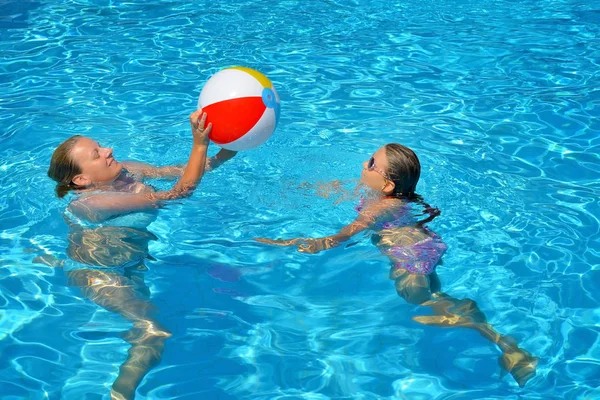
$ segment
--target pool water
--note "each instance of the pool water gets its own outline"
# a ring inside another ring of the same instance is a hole
[[[136,392],[139,399],[279,398],[532,399],[600,398],[600,266],[599,224],[600,172],[600,6],[597,2],[484,0],[400,1],[226,1],[4,0],[0,4],[0,387],[2,399],[106,399],[130,346],[120,337],[132,324],[88,300],[66,280],[66,269],[78,266],[67,254],[69,228],[63,215],[68,202],[57,199],[46,172],[53,149],[71,135],[83,133],[114,149],[115,157],[165,165],[184,163],[192,141],[187,120],[207,79],[225,66],[242,65],[260,70],[272,80],[283,102],[279,125],[271,140],[256,149],[244,152],[205,177],[195,195],[162,208],[147,227],[148,257],[143,278],[162,324],[172,333],[159,365],[148,374]],[[363,233],[343,246],[313,256],[257,243],[253,238],[330,235],[355,218],[355,199],[316,196],[318,183],[341,180],[350,192],[366,158],[387,142],[400,142],[416,150],[424,167],[418,191],[443,213],[430,225],[450,246],[438,271],[445,293],[475,300],[496,330],[514,337],[524,349],[540,358],[536,376],[522,389],[498,367],[499,350],[473,331],[424,326],[410,319],[430,311],[408,304],[396,295],[387,260]],[[152,181],[156,188],[169,188],[172,181]]]

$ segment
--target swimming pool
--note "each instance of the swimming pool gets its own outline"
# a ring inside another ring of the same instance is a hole
[[[207,175],[193,197],[162,208],[147,230],[152,234],[144,278],[162,322],[172,333],[160,364],[150,372],[137,391],[139,399],[325,398],[600,398],[599,293],[599,119],[600,9],[574,1],[450,1],[433,2],[335,1],[200,2],[131,0],[9,1],[0,2],[0,249],[0,392],[4,398],[105,399],[129,347],[118,335],[131,325],[80,296],[67,282],[63,269],[43,264],[52,256],[67,261],[68,229],[63,217],[66,202],[56,199],[46,171],[53,148],[72,134],[85,134],[117,149],[115,157],[165,164],[184,162],[190,140],[186,119],[208,77],[225,66],[243,65],[261,70],[274,82],[282,101],[280,126],[269,142]],[[355,217],[354,202],[318,197],[302,183],[358,178],[362,163],[382,144],[396,140],[415,149],[424,167],[418,191],[443,213],[431,225],[450,246],[439,272],[445,293],[475,299],[499,332],[513,335],[523,347],[541,359],[536,377],[522,390],[509,376],[501,378],[497,350],[473,331],[422,326],[410,319],[425,312],[399,299],[388,276],[388,262],[363,234],[346,246],[313,256],[261,245],[251,239],[331,234]]]

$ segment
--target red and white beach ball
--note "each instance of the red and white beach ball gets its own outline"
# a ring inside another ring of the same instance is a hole
[[[207,115],[206,124],[212,123],[212,130],[209,137],[213,142],[226,149],[237,151],[250,149],[258,146],[263,143],[271,136],[275,129],[279,118],[280,106],[279,97],[271,81],[263,74],[253,69],[242,67],[232,67],[221,70],[210,78],[203,87],[199,97],[198,108],[203,110]]]

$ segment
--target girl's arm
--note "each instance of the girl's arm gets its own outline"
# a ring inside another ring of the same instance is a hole
[[[258,238],[254,240],[267,244],[283,246],[288,246],[297,245],[298,251],[313,254],[336,247],[358,233],[371,227],[377,220],[388,208],[380,202],[364,208],[359,216],[351,223],[345,226],[337,234],[319,238],[297,238],[285,240],[276,239]]]
[[[199,110],[190,115],[190,122],[194,139],[192,150],[182,176],[170,190],[151,193],[110,193],[93,195],[73,202],[69,207],[70,211],[79,217],[94,221],[102,221],[120,214],[158,207],[162,201],[182,198],[191,195],[204,174],[206,165],[206,155],[209,142],[208,135],[213,127],[210,123],[204,130],[206,115]],[[203,117],[199,120],[201,112]]]
[[[124,161],[123,165],[125,169],[133,174],[146,178],[177,178],[182,176],[186,166],[170,166],[156,167],[145,163],[133,161]],[[234,157],[238,152],[224,149],[221,149],[216,155],[206,160],[205,172],[215,169],[221,165],[226,161]]]

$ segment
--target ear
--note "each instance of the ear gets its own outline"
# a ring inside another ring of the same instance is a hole
[[[89,185],[92,183],[90,179],[86,176],[82,174],[77,174],[72,180],[72,181],[75,185],[84,187]]]
[[[382,192],[387,195],[391,195],[394,191],[395,187],[395,183],[392,181],[386,179],[386,182],[382,189]]]

